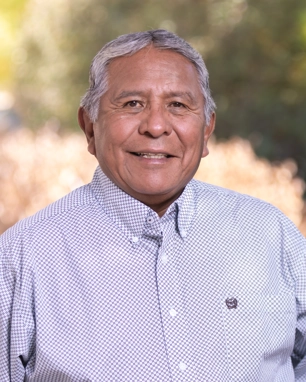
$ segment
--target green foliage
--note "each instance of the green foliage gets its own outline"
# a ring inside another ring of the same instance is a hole
[[[11,56],[17,31],[19,27],[20,22],[22,13],[25,5],[25,0],[7,0],[0,3],[0,39],[1,43],[0,56],[0,85],[4,87],[9,87],[11,84],[13,75],[12,71]]]
[[[76,128],[76,111],[81,96],[86,91],[89,64],[96,52],[108,41],[124,33],[157,28],[164,28],[174,31],[186,39],[203,54],[211,75],[211,87],[218,106],[216,134],[218,138],[226,138],[235,134],[249,138],[259,154],[275,160],[291,157],[297,160],[302,175],[306,178],[306,160],[305,156],[306,138],[305,122],[306,118],[306,109],[304,105],[306,90],[306,0],[231,0],[149,0],[145,2],[138,0],[30,0],[16,56],[17,79],[16,92],[19,98],[19,108],[30,126],[37,127],[47,119],[57,118],[63,128]]]
[[[249,0],[247,9],[242,20],[228,35],[224,36],[221,43],[211,53],[207,61],[210,70],[212,87],[218,106],[218,136],[227,138],[233,135],[239,135],[251,140],[258,154],[267,157],[271,160],[278,160],[291,157],[298,161],[301,174],[306,178],[306,133],[305,129],[306,113],[305,103],[306,89],[306,4],[304,0],[296,0],[295,2],[270,0],[269,2],[262,0]]]
[[[137,0],[126,1],[76,0],[37,0],[30,2],[20,44],[17,70],[18,84],[19,107],[31,127],[38,126],[47,118],[54,117],[59,119],[63,127],[76,127],[76,111],[81,95],[86,91],[89,65],[92,58],[106,42],[124,33],[161,27],[176,28],[176,24],[170,18],[185,13],[181,28],[187,32],[192,24],[193,12],[185,12],[187,2],[168,1],[161,12],[162,2],[153,0],[144,2]],[[205,14],[205,2],[200,5],[201,13]],[[205,33],[204,27],[201,27],[201,33]],[[207,24],[204,19],[203,25]]]

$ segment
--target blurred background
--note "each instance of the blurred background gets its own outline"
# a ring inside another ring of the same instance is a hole
[[[79,102],[88,85],[88,70],[92,58],[105,43],[121,34],[143,30],[165,28],[180,35],[202,54],[209,70],[212,93],[217,105],[217,125],[215,135],[210,145],[210,156],[202,161],[196,178],[253,195],[278,206],[306,234],[305,184],[306,174],[306,0],[162,0],[4,0],[0,6],[0,233],[20,219],[29,215],[91,179],[96,162],[87,152],[85,138],[79,133],[76,117]]]

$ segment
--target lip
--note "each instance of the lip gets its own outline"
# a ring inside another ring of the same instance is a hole
[[[168,165],[173,162],[174,156],[173,156],[167,153],[147,151],[138,151],[136,152],[130,152],[131,156],[135,162],[142,166],[147,167],[147,165],[150,170],[152,165],[155,169],[155,166],[163,166]],[[137,154],[142,153],[150,154],[150,156],[140,155]],[[160,154],[160,156],[157,155]]]
[[[138,157],[146,159],[155,159],[160,160],[165,159],[169,159],[170,157],[169,155],[158,153],[132,153],[132,154],[137,156]]]
[[[145,150],[130,151],[130,155],[131,154],[137,157],[145,159],[168,159],[175,156],[168,152],[160,150],[147,150],[143,149]]]

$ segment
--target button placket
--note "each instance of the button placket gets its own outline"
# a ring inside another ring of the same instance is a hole
[[[147,223],[152,224],[154,222],[154,218],[151,216],[150,215],[147,219]]]
[[[180,370],[184,371],[188,368],[187,367],[186,363],[185,363],[181,361],[179,364],[179,366]]]
[[[182,228],[181,233],[182,238],[186,238],[187,234],[187,231],[183,229]]]
[[[162,264],[167,264],[169,259],[167,255],[165,254],[164,253],[161,257],[161,260]]]
[[[159,298],[164,332],[169,363],[172,373],[173,381],[180,381],[183,376],[192,380],[196,380],[192,365],[192,359],[188,337],[188,329],[186,323],[183,306],[180,285],[178,278],[174,257],[176,256],[176,250],[181,241],[178,235],[176,243],[167,239],[174,236],[165,233],[159,250],[159,254],[157,266],[157,278]],[[165,262],[165,256],[167,259]]]

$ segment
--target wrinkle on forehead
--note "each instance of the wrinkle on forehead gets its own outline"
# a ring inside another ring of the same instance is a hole
[[[203,102],[204,101],[196,69],[190,60],[175,51],[157,49],[151,45],[130,56],[119,57],[110,63],[108,74],[108,89],[105,95],[113,101],[120,101],[125,97],[133,96],[148,97],[153,95],[165,99],[176,98],[187,101],[193,107],[204,107]]]

